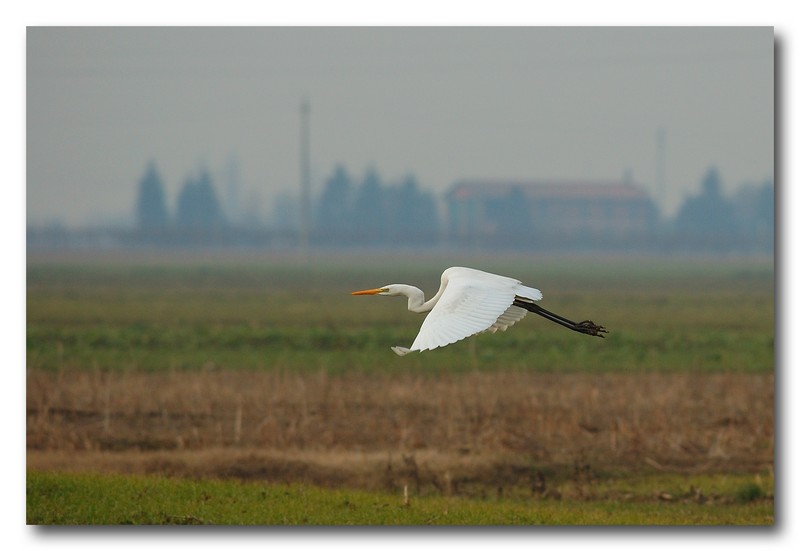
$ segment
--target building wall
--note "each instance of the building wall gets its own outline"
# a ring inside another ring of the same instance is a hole
[[[595,184],[582,182],[577,184],[519,184],[486,182],[480,183],[456,184],[446,196],[450,242],[481,244],[504,243],[516,246],[526,243],[533,247],[551,244],[605,244],[629,240],[635,243],[653,232],[659,214],[652,200],[644,190],[631,184]]]

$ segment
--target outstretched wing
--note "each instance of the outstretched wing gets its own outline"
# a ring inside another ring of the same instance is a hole
[[[467,268],[450,268],[443,273],[442,282],[446,287],[438,302],[425,319],[416,338],[409,351],[422,351],[444,346],[485,331],[504,330],[524,317],[527,311],[512,304],[517,296],[530,300],[540,300],[541,294],[538,290],[523,286],[518,280]],[[405,352],[402,348],[397,353]]]

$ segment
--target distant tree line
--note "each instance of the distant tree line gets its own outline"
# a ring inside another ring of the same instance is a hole
[[[210,176],[205,169],[197,175],[188,177],[178,193],[174,215],[170,215],[168,210],[164,185],[154,163],[150,162],[140,182],[136,208],[136,223],[140,238],[163,239],[167,234],[194,237],[201,239],[226,227],[226,220]]]
[[[728,199],[722,193],[722,179],[716,167],[710,167],[702,179],[700,192],[685,199],[667,231],[667,241],[670,246],[679,249],[702,250],[765,250],[774,248],[774,234],[775,228],[774,205],[775,200],[773,180],[769,179],[759,184],[746,185]]]
[[[355,180],[342,165],[337,165],[327,179],[315,204],[312,236],[313,242],[323,245],[339,245],[343,244],[370,245],[393,241],[412,244],[439,242],[441,225],[434,195],[422,190],[412,174],[399,181],[385,184],[375,169],[368,169],[360,181]],[[136,240],[140,242],[154,242],[170,243],[235,240],[249,233],[226,218],[209,172],[204,170],[185,180],[177,196],[174,214],[169,212],[163,179],[152,161],[140,180],[136,205]],[[261,228],[262,237],[267,228]]]
[[[391,243],[396,247],[447,243],[434,194],[421,189],[413,174],[396,181],[384,182],[374,168],[367,169],[361,178],[354,178],[343,165],[337,165],[327,178],[315,203],[312,242],[322,246],[371,246]],[[772,180],[744,186],[729,198],[722,194],[722,178],[717,169],[712,166],[702,178],[699,193],[686,198],[673,219],[663,221],[652,235],[635,244],[657,250],[771,251],[774,246],[774,186]],[[155,165],[151,161],[140,180],[136,205],[135,241],[149,243],[243,243],[249,238],[253,244],[275,243],[267,228],[246,230],[227,220],[210,175],[206,169],[186,178],[177,195],[174,213],[170,213],[162,179]],[[510,196],[489,205],[489,213],[497,222],[497,232],[512,235],[529,234],[531,219],[536,217],[522,196]],[[531,239],[522,244],[508,240],[509,246],[531,246]],[[626,248],[626,243],[618,243],[618,248]],[[519,224],[527,224],[523,233]]]
[[[400,181],[386,184],[381,179],[376,170],[368,169],[360,181],[355,180],[342,165],[337,165],[324,184],[316,211],[313,239],[321,244],[351,243],[364,245],[393,242],[399,245],[405,244],[436,243],[440,240],[440,221],[435,199],[431,193],[421,190],[414,176],[410,174]]]

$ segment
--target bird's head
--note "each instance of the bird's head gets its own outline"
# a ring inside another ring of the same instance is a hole
[[[372,295],[395,296],[403,296],[410,297],[422,293],[420,290],[413,286],[402,284],[389,284],[378,288],[352,292],[352,295]]]
[[[350,293],[353,295],[376,295],[393,296],[401,294],[399,291],[399,285],[386,285],[379,288],[357,291]]]

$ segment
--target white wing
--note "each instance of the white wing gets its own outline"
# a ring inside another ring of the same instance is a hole
[[[446,286],[438,302],[425,319],[414,342],[409,350],[397,347],[394,350],[399,354],[409,351],[423,351],[447,345],[484,331],[504,330],[523,318],[527,311],[512,304],[517,296],[527,300],[539,300],[542,296],[539,290],[524,286],[517,280],[468,268],[457,267],[446,270],[442,276],[442,284]]]

